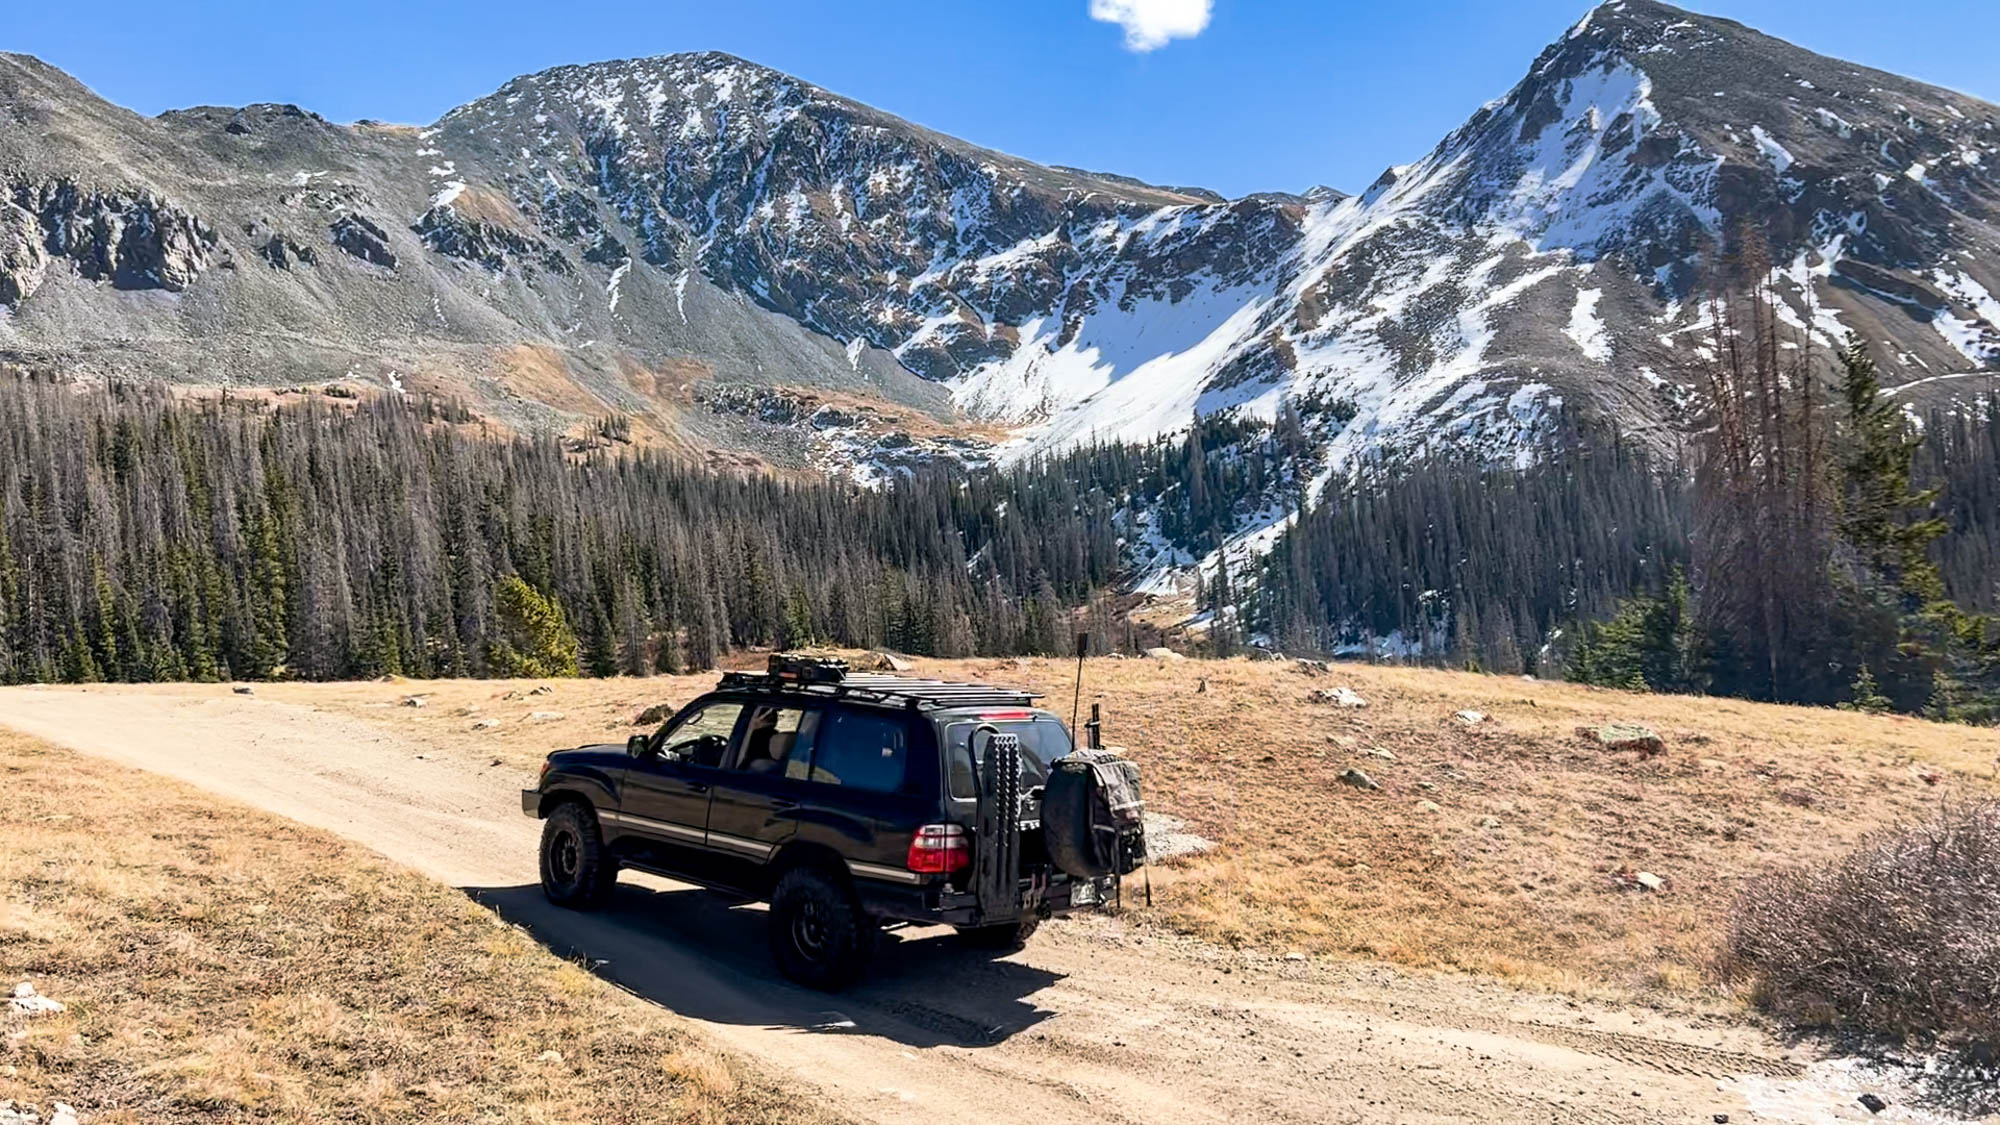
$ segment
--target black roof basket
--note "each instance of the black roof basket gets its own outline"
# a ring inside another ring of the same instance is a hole
[[[837,698],[874,703],[936,709],[995,706],[1030,707],[1041,694],[1019,689],[881,674],[848,672],[845,661],[774,653],[767,673],[725,672],[718,686],[723,689],[745,689],[791,693],[820,698]]]

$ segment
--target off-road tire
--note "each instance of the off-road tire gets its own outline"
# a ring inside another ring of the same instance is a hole
[[[878,928],[864,913],[848,888],[828,874],[809,866],[790,870],[778,880],[770,900],[768,938],[779,969],[786,976],[808,987],[830,991],[841,989],[858,979],[872,955]]]
[[[961,941],[971,947],[986,950],[1011,952],[1023,948],[1039,928],[1042,921],[1038,918],[1030,918],[1018,922],[999,925],[976,927],[958,927],[958,934]]]
[[[557,806],[545,820],[540,851],[540,877],[545,896],[556,905],[579,910],[595,909],[608,900],[616,884],[617,864],[605,846],[595,811],[578,802],[568,801]]]

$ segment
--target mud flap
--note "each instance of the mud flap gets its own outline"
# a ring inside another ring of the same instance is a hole
[[[974,739],[984,735],[989,739],[978,809],[973,888],[977,896],[981,925],[997,925],[1022,918],[1020,815],[1021,807],[1021,745],[1018,736],[999,732],[988,726],[974,732]]]

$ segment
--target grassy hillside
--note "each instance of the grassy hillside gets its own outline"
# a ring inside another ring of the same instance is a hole
[[[0,767],[8,797],[0,806],[0,970],[9,989],[24,979],[67,1009],[52,1015],[6,1018],[12,1037],[0,1052],[0,1099],[69,1104],[96,1125],[202,1121],[817,1122],[825,1116],[786,1097],[769,1079],[704,1046],[680,1020],[564,962],[468,899],[330,835],[232,805],[173,782],[0,732]]]
[[[1343,664],[1318,677],[1278,663],[1089,661],[1084,702],[1106,706],[1108,738],[1145,765],[1150,806],[1180,817],[1217,848],[1156,868],[1150,922],[1224,943],[1459,969],[1569,990],[1692,995],[1710,988],[1706,972],[1727,906],[1744,880],[1798,858],[1845,848],[1868,831],[1926,811],[1952,793],[2000,790],[2000,732],[1886,717],[1701,698],[1637,695],[1526,679]],[[624,739],[638,710],[654,702],[682,702],[714,683],[712,675],[644,680],[550,681],[547,695],[526,695],[533,682],[273,685],[259,693],[372,718],[454,753],[530,771],[548,748]],[[918,661],[919,673],[1036,687],[1066,716],[1074,664],[1056,660]],[[1617,720],[1650,724],[1666,740],[1665,755],[1610,752],[1577,734],[1577,727]],[[1370,702],[1355,710],[1307,701],[1311,692],[1345,684]],[[1338,781],[1349,767],[1367,772],[1382,788],[1364,791]],[[1641,871],[1665,880],[1660,892],[1633,888]],[[1469,708],[1489,716],[1471,727],[1452,717]],[[187,686],[168,690],[218,694],[224,687]],[[401,706],[413,694],[426,695],[426,707]]]

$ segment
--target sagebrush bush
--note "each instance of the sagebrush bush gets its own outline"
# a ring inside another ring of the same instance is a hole
[[[1950,806],[1925,822],[1878,834],[1844,858],[1804,866],[1760,880],[1745,890],[1733,914],[1721,965],[1725,978],[1751,984],[1757,1004],[1793,1023],[1968,1048],[1989,1059],[2000,1044],[2000,799]]]

